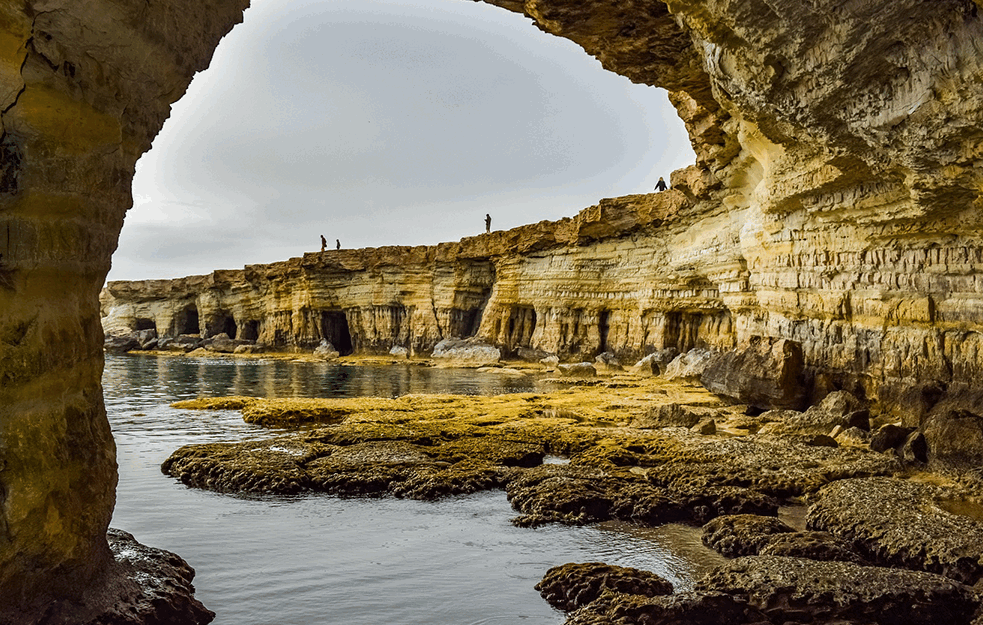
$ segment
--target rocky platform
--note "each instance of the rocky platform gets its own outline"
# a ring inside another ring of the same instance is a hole
[[[162,464],[163,471],[190,486],[220,491],[283,494],[321,492],[344,496],[390,496],[433,499],[490,489],[504,489],[518,515],[512,523],[526,527],[550,523],[585,524],[617,519],[643,525],[674,523],[704,525],[704,543],[736,561],[712,571],[690,591],[672,594],[671,586],[648,573],[602,565],[567,565],[547,574],[539,588],[554,605],[570,612],[568,623],[617,624],[652,623],[969,623],[981,604],[971,585],[980,578],[983,521],[971,513],[983,486],[969,477],[959,481],[935,475],[929,485],[921,463],[908,463],[892,448],[879,453],[857,439],[799,434],[801,413],[794,413],[792,432],[755,433],[780,419],[719,398],[691,382],[617,376],[549,392],[480,397],[418,395],[392,399],[299,399],[213,398],[180,402],[174,407],[200,410],[237,409],[253,424],[299,429],[263,440],[186,446],[176,451]],[[813,407],[823,424],[832,412],[854,414],[858,405],[841,396]],[[781,506],[800,505],[807,501],[806,528],[795,528],[777,519]],[[691,412],[720,424],[710,433],[685,416]]]

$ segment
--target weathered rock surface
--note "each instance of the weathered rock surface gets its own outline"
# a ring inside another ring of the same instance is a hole
[[[653,573],[632,568],[615,566],[595,562],[593,563],[569,563],[549,569],[542,579],[535,587],[547,602],[555,608],[565,611],[571,611],[589,604],[597,599],[605,591],[648,597],[673,594],[673,587],[671,583]]]
[[[440,364],[452,366],[467,366],[478,367],[498,362],[501,358],[501,350],[494,346],[481,343],[472,339],[442,339],[434,348],[432,354],[434,361]]]
[[[743,349],[725,352],[714,356],[700,377],[701,383],[710,391],[736,400],[762,410],[779,409],[801,409],[806,398],[806,390],[803,378],[803,360],[801,346],[796,342],[783,339],[771,340],[754,337],[749,345]]]
[[[829,485],[815,495],[806,517],[809,528],[827,531],[847,541],[869,559],[888,565],[933,572],[970,584],[977,582],[983,575],[983,525],[982,506],[958,491],[928,484],[887,478],[846,479]]]
[[[769,542],[774,535],[784,533],[793,533],[795,530],[777,518],[752,515],[729,515],[716,518],[704,526],[702,539],[704,544],[727,557],[735,557],[758,554]]]

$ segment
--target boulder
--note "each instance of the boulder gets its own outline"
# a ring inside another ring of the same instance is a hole
[[[403,359],[409,359],[409,351],[406,347],[398,346],[393,346],[389,352],[390,355],[396,358]]]
[[[516,351],[516,357],[521,360],[528,362],[540,362],[547,357],[551,355],[547,352],[540,349],[525,347],[519,347]]]
[[[595,357],[595,368],[597,372],[608,373],[622,371],[623,369],[620,362],[612,352],[604,352]]]
[[[979,470],[983,463],[983,418],[977,412],[963,409],[946,409],[934,410],[927,419],[923,431],[928,450],[928,458],[930,462],[943,468],[949,468],[957,470]]]
[[[714,419],[709,417],[704,417],[695,425],[690,429],[695,433],[706,436],[716,434],[716,423]]]
[[[773,433],[798,434],[829,434],[838,426],[843,430],[854,428],[865,430],[869,429],[869,412],[865,404],[846,391],[836,391],[826,396],[821,402],[798,414],[786,414],[782,419],[768,425],[767,431]]]
[[[718,354],[712,358],[700,377],[701,383],[711,392],[728,397],[762,410],[777,409],[800,409],[805,402],[806,394],[802,379],[803,367],[803,358],[800,344],[786,339],[773,339],[754,337],[746,348]]]
[[[235,342],[225,333],[221,333],[212,337],[211,338],[211,342],[207,345],[207,349],[210,351],[222,353],[234,353],[237,346]]]
[[[636,416],[631,423],[632,427],[647,429],[669,427],[680,427],[691,428],[698,425],[702,421],[706,419],[711,420],[718,415],[719,411],[715,409],[675,403],[657,405],[649,408],[644,415]]]
[[[132,333],[137,339],[140,344],[140,349],[144,350],[151,349],[148,345],[151,341],[157,340],[157,331],[154,329],[147,329],[145,330],[140,330]]]
[[[236,354],[249,354],[262,353],[264,350],[262,346],[253,344],[254,345],[240,345],[236,346],[233,353]]]
[[[669,380],[676,379],[699,379],[712,359],[714,352],[700,348],[696,348],[680,355],[676,357],[667,365],[664,373],[664,377]]]
[[[501,358],[501,351],[497,347],[483,343],[474,338],[465,339],[450,338],[440,341],[434,348],[432,354],[433,359],[446,366],[455,366],[478,367],[498,362]]]
[[[560,375],[564,377],[593,377],[597,375],[597,372],[593,364],[588,362],[580,362],[582,363],[565,364],[561,364],[557,366]]]
[[[104,342],[104,350],[109,353],[116,354],[123,354],[130,351],[140,349],[140,344],[138,338],[132,334],[125,334],[127,335],[106,336]]]
[[[555,371],[559,364],[559,358],[555,355],[549,355],[539,361],[540,363],[544,365],[547,371]]]
[[[898,447],[903,444],[912,430],[893,424],[887,424],[880,427],[871,437],[870,446],[871,450],[878,452],[883,452]]]
[[[324,360],[333,360],[338,358],[340,354],[328,340],[322,339],[319,345],[313,352],[314,357]]]
[[[668,366],[680,353],[674,348],[666,348],[647,355],[637,362],[634,366],[630,368],[630,372],[640,375],[649,376],[656,376],[664,374]]]
[[[858,427],[849,427],[840,432],[835,439],[838,443],[843,444],[859,446],[867,445],[871,442],[871,437],[869,432]]]
[[[907,463],[926,463],[928,459],[928,449],[924,434],[920,432],[916,431],[910,434],[901,447],[900,452],[901,458]]]

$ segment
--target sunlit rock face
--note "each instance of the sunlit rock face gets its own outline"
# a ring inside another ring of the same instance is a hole
[[[136,159],[145,151],[196,70],[204,69],[219,38],[239,20],[245,3],[237,0],[163,3],[140,0],[50,0],[27,3],[14,0],[0,5],[0,309],[0,623],[32,623],[43,613],[47,622],[87,622],[93,614],[83,589],[103,585],[112,557],[105,538],[115,499],[116,469],[115,450],[102,399],[100,381],[103,362],[98,297],[126,210],[131,205],[130,183]]]

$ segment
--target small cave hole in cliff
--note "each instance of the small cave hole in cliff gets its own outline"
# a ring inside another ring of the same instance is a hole
[[[233,317],[228,316],[223,319],[221,327],[220,332],[224,332],[227,335],[232,339],[235,339],[237,335],[237,326],[235,322]]]
[[[246,340],[257,341],[259,334],[259,322],[255,320],[248,320],[243,323],[243,325],[240,338]]]
[[[507,329],[508,344],[513,348],[524,347],[531,347],[532,337],[536,327],[537,320],[537,316],[534,308],[530,306],[519,306],[512,309],[508,322]]]
[[[153,319],[140,318],[136,318],[134,328],[136,331],[149,330],[156,330],[156,324]]]
[[[342,311],[323,311],[321,315],[321,333],[322,337],[329,341],[341,355],[347,355],[353,353],[353,348],[352,341],[346,314]]]
[[[605,310],[599,313],[598,329],[599,331],[599,352],[605,352],[608,350],[608,337],[610,325],[610,311]]]
[[[190,305],[179,313],[175,321],[175,334],[189,334],[196,335],[200,334],[198,310],[195,305]]]

